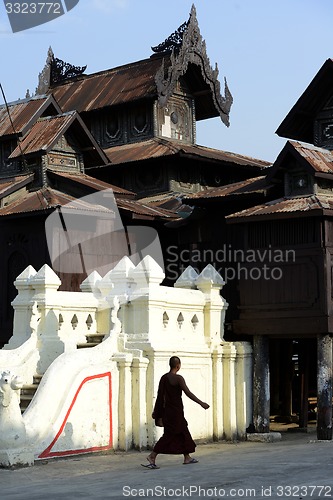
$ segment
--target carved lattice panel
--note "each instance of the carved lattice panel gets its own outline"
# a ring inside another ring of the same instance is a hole
[[[128,136],[130,141],[141,139],[145,139],[152,136],[152,131],[153,125],[152,116],[152,106],[150,102],[146,102],[142,104],[134,107],[133,107],[128,110],[129,117],[128,122],[129,129],[128,132]]]
[[[192,100],[188,98],[180,98],[172,97],[164,108],[157,108],[157,124],[158,136],[178,140],[189,143],[194,143],[193,111]]]

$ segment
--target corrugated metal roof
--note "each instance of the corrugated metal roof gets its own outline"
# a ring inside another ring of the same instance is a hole
[[[38,122],[33,125],[30,131],[20,144],[20,148],[18,147],[13,151],[9,157],[10,159],[22,156],[21,155],[21,150],[26,155],[42,151],[47,151],[59,138],[67,129],[67,128],[71,123],[75,114],[75,112],[64,114],[39,120]]]
[[[145,204],[149,204],[151,206],[163,206],[169,204],[173,206],[180,206],[182,203],[182,199],[184,195],[183,193],[170,191],[172,192],[159,193],[146,197],[140,198],[140,202]]]
[[[24,133],[32,123],[38,119],[45,109],[51,104],[57,107],[57,105],[51,96],[39,96],[30,99],[9,103],[8,106],[10,114],[10,118],[9,118],[7,109],[5,105],[0,106],[0,136],[4,136]],[[14,125],[15,132],[14,133],[13,126]]]
[[[79,198],[74,197],[59,191],[52,188],[43,188],[33,192],[28,192],[19,199],[0,209],[0,216],[38,212],[54,209],[60,206],[66,206],[71,202],[70,210],[77,210],[99,212],[106,214],[112,212],[107,208],[103,206],[90,204]],[[123,198],[117,198],[117,205],[119,209],[125,210],[137,215],[145,218],[162,219],[174,219],[178,217],[174,212],[167,210],[148,206],[137,201]]]
[[[233,214],[227,216],[226,219],[234,219],[255,216],[266,216],[274,214],[286,214],[296,212],[309,212],[315,210],[333,210],[333,197],[318,195],[313,195],[309,196],[289,199],[285,198],[278,199],[267,203],[255,206]]]
[[[266,178],[264,175],[259,177],[251,178],[246,180],[214,188],[208,188],[203,191],[189,195],[184,196],[184,200],[206,199],[226,197],[226,196],[265,192],[269,187],[265,180]]]
[[[315,171],[325,173],[333,173],[333,152],[329,150],[322,148],[317,147],[307,144],[303,144],[299,142],[293,141],[288,141],[307,162],[312,166]]]
[[[70,180],[86,186],[98,191],[109,189],[112,189],[115,195],[122,196],[134,197],[135,193],[125,189],[105,182],[85,174],[77,174],[61,172],[50,170],[47,171],[52,173],[52,175]]]
[[[117,198],[117,204],[118,208],[126,210],[138,215],[151,218],[168,219],[176,219],[180,217],[174,212],[168,210],[143,204],[138,201],[125,199],[121,198]]]
[[[28,175],[17,176],[10,178],[8,178],[0,179],[0,198],[2,198],[22,187],[26,185],[33,180],[34,177],[33,173]]]
[[[80,112],[93,110],[116,105],[156,95],[156,90],[155,77],[157,70],[161,67],[162,57],[153,57],[144,60],[92,74],[93,75],[84,75],[54,87],[50,89],[63,111],[76,110]],[[164,55],[164,59],[169,59],[169,56]]]
[[[92,205],[56,190],[49,188],[41,188],[43,189],[28,193],[26,195],[12,203],[0,209],[0,216],[3,216],[17,214],[38,212],[56,208],[59,206],[63,206],[71,203],[71,210],[96,211],[103,213],[110,213],[110,210],[102,206]]]
[[[144,160],[152,158],[158,158],[164,156],[169,156],[177,154],[184,156],[194,156],[201,158],[209,159],[247,166],[255,167],[259,169],[264,169],[272,165],[265,161],[233,153],[210,148],[198,145],[187,145],[180,142],[158,138],[154,138],[149,140],[137,143],[117,146],[104,150],[113,165],[136,161]]]
[[[84,158],[85,165],[89,167],[99,165],[108,164],[109,160],[88,129],[79,115],[76,111],[72,111],[60,115],[47,117],[39,119],[32,127],[29,132],[15,149],[8,158],[13,158],[20,157],[22,152],[26,155],[34,153],[46,153],[55,145],[62,135],[66,133],[67,130],[70,126],[75,132],[75,140],[78,146],[83,146],[82,150]],[[91,148],[87,148],[88,143]]]
[[[148,206],[171,211],[181,218],[192,212],[193,208],[188,205],[184,204],[182,200],[184,196],[184,193],[174,192],[170,192],[166,193],[161,193],[157,195],[154,195],[143,198],[140,198],[140,202]]]

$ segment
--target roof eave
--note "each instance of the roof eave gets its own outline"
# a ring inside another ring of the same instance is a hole
[[[240,216],[232,217],[234,216],[226,216],[226,223],[240,223],[261,221],[282,220],[282,219],[301,218],[309,217],[310,216],[317,217],[330,214],[330,216],[333,216],[333,210],[331,210],[320,208],[305,211],[283,212],[274,212],[267,214],[258,214]]]
[[[313,121],[315,111],[318,111],[317,107],[324,104],[328,97],[328,93],[332,87],[333,79],[333,59],[327,59],[304,91],[276,130],[278,136],[306,142],[312,142],[312,123],[307,126],[307,120]],[[328,83],[325,84],[326,91],[319,92],[315,90],[319,86],[323,87],[323,83],[327,80]],[[312,99],[315,94],[316,99]]]

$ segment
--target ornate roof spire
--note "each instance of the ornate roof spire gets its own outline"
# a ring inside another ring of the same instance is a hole
[[[171,63],[166,74],[163,61],[160,69],[157,73],[155,78],[158,94],[158,101],[160,106],[164,107],[175,89],[179,78],[187,72],[189,64],[193,64],[201,68],[201,73],[204,81],[210,88],[215,107],[225,125],[229,127],[229,114],[233,99],[225,79],[224,97],[221,95],[218,77],[219,71],[216,63],[214,70],[211,66],[206,50],[206,44],[201,35],[196,15],[196,10],[193,4],[188,22],[184,23],[169,37],[162,43],[152,49],[154,52],[167,54],[171,52],[170,59]]]
[[[38,81],[38,85],[36,89],[36,95],[42,95],[46,93],[49,88],[50,84],[51,62],[54,57],[54,54],[52,49],[50,45],[48,51],[45,65],[43,69],[39,74]]]

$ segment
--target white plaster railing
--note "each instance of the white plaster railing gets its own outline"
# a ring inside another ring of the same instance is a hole
[[[34,376],[37,372],[37,368],[40,357],[39,356],[39,351],[37,347],[37,337],[34,332],[29,339],[20,346],[15,349],[10,350],[6,350],[6,345],[0,352],[0,367],[13,371],[16,375],[20,377],[25,384],[31,384]]]
[[[114,269],[102,277],[94,271],[81,285],[81,292],[59,292],[60,280],[48,266],[44,266],[37,272],[30,266],[14,281],[19,293],[13,302],[14,312],[14,333],[5,350],[0,351],[0,370],[8,369],[6,364],[22,375],[25,383],[34,371],[44,375],[35,396],[22,417],[27,441],[34,459],[73,454],[112,448],[127,450],[134,446],[140,450],[153,445],[160,433],[151,416],[160,376],[168,370],[168,359],[175,353],[182,359],[182,372],[191,390],[210,404],[210,409],[205,411],[184,396],[184,407],[194,440],[244,439],[251,417],[251,374],[252,352],[249,344],[241,342],[225,342],[223,338],[225,312],[228,306],[220,292],[224,285],[222,277],[209,264],[199,275],[190,266],[180,277],[173,288],[160,285],[165,273],[151,257],[147,256],[136,266],[125,256]],[[85,342],[91,333],[105,336],[101,344],[90,349],[77,350],[77,344]]]
[[[97,333],[97,320],[98,300],[89,292],[73,292],[57,291],[61,283],[58,277],[49,266],[45,265],[37,272],[30,266],[16,279],[15,284],[18,294],[12,303],[14,310],[14,333],[5,349],[11,349],[13,357],[15,348],[23,351],[26,342],[33,344],[30,337],[31,327],[27,328],[33,318],[32,309],[34,304],[37,309],[38,322],[35,321],[35,330],[37,339],[38,361],[34,368],[34,373],[43,374],[50,365],[61,353],[74,351],[78,343],[87,343],[87,335]],[[0,367],[4,366],[4,361],[0,357]],[[25,378],[24,383],[31,383]],[[31,368],[34,364],[32,358]]]
[[[29,326],[30,332],[30,337],[17,347],[10,350],[10,344],[6,344],[2,350],[0,350],[0,367],[6,367],[6,369],[15,372],[16,376],[19,376],[23,383],[28,384],[32,384],[33,378],[37,371],[37,366],[40,358],[39,353],[37,335],[37,326],[40,318],[36,301],[31,306]]]

